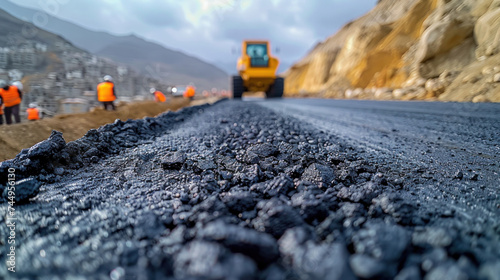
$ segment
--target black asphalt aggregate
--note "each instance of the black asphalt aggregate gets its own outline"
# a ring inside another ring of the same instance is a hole
[[[224,100],[213,105],[203,105],[140,120],[119,121],[88,132],[83,138],[66,144],[61,133],[54,132],[49,139],[21,152],[15,159],[0,163],[0,201],[0,277],[34,279],[483,279],[499,279],[500,275],[500,104],[356,101],[305,99],[262,100],[247,99],[243,101]],[[16,179],[15,213],[16,217],[15,246],[16,274],[7,271],[10,231],[6,222],[9,215],[8,174],[15,169]]]

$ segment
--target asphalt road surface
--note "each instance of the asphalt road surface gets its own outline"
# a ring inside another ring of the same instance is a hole
[[[350,101],[303,99],[264,100],[249,99],[242,101],[227,100],[215,104],[189,108],[155,118],[115,123],[91,131],[77,141],[66,143],[59,132],[13,159],[0,164],[0,188],[4,189],[0,213],[1,254],[0,276],[4,278],[77,279],[452,279],[499,279],[500,271],[500,104]],[[8,193],[8,178],[15,173],[15,197]],[[12,217],[16,217],[13,238],[12,231]],[[14,250],[15,263],[8,262]]]

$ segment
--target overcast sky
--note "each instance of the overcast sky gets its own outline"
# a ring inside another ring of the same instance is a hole
[[[281,71],[304,56],[311,47],[333,34],[346,23],[359,17],[373,8],[378,0],[84,0],[9,0],[19,5],[42,10],[56,17],[75,23],[92,30],[109,32],[116,35],[128,35],[132,33],[138,36],[161,44],[172,49],[179,50],[220,66],[227,71],[233,68],[238,55],[232,53],[232,49],[238,49],[243,39],[269,39],[274,47],[279,47],[280,51],[279,56],[282,61]]]

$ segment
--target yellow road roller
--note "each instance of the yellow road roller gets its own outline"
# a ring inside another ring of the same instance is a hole
[[[276,74],[279,64],[279,60],[271,55],[271,51],[269,42],[264,40],[245,40],[242,44],[242,54],[237,63],[238,75],[232,77],[232,90],[234,99],[238,99],[242,97],[243,93],[248,92],[265,92],[267,98],[280,98],[283,96],[284,86],[284,78],[280,77]]]

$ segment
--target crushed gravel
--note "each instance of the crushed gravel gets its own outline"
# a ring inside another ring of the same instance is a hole
[[[339,138],[334,131],[321,130],[298,119],[251,102],[223,101],[215,104],[186,108],[176,113],[170,112],[158,117],[116,122],[88,132],[83,138],[66,144],[61,133],[54,132],[49,139],[21,152],[15,159],[0,163],[0,188],[6,189],[9,168],[14,168],[20,197],[15,206],[17,218],[16,247],[16,276],[32,279],[222,279],[497,279],[500,274],[500,221],[497,210],[466,212],[424,197],[443,195],[439,190],[416,191],[421,185],[421,172],[405,174],[380,158],[366,156],[367,152]],[[5,190],[0,190],[4,193],[0,207],[0,252],[1,258],[0,277],[10,277],[4,258],[8,252],[7,239],[9,229],[5,226],[8,206]],[[450,182],[438,174],[434,175],[429,175],[424,184]]]

